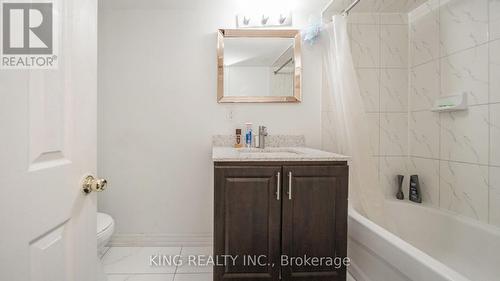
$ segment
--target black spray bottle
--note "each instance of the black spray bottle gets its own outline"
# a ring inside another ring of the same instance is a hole
[[[420,187],[418,177],[418,175],[412,175],[410,178],[409,198],[411,202],[412,201],[418,203],[422,203],[422,199]]]

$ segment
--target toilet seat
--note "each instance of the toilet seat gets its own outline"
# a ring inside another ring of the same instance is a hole
[[[96,226],[97,240],[97,255],[99,259],[99,269],[97,281],[107,281],[106,273],[105,275],[104,271],[104,266],[102,262],[102,258],[106,252],[106,246],[109,242],[113,234],[114,230],[114,221],[112,217],[107,214],[101,213],[97,213],[97,219],[96,217],[97,222]]]

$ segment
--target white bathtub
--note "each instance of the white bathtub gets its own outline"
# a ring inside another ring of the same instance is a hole
[[[349,271],[357,281],[390,281],[394,280],[449,281],[491,281],[500,280],[500,229],[465,218],[459,217],[447,212],[426,207],[405,201],[389,201],[385,203],[388,229],[383,228],[368,219],[353,209],[349,209],[349,235],[348,254],[352,261]]]

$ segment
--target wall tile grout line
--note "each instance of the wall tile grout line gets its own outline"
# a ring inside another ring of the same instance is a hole
[[[490,46],[491,48],[491,34],[490,29],[491,31],[490,6],[490,1],[487,1],[487,6],[488,14],[487,12],[488,22],[488,42],[487,55],[488,61],[487,68],[488,90],[487,88],[488,94],[488,104],[489,102],[488,109],[488,164],[491,164],[491,155],[492,151],[491,142],[491,96],[491,77],[490,73],[491,55]],[[491,181],[490,168],[489,166],[487,172],[488,176],[487,180],[488,182],[487,184],[488,188],[487,193],[488,199],[486,204],[488,209],[487,216],[488,223],[491,223],[491,216],[490,199],[491,193],[490,195],[491,185],[490,187]]]
[[[443,59],[447,58],[451,56],[459,54],[463,52],[469,51],[489,44],[492,41],[488,41],[481,43],[473,46],[461,49],[450,53],[446,55],[440,55],[435,58],[431,59],[421,63],[417,64],[411,66],[411,69],[416,68],[435,61],[439,61]],[[441,44],[438,45],[439,52],[441,52]],[[440,37],[439,34],[438,37]]]
[[[408,24],[399,23],[399,24],[392,23],[390,24],[374,23],[361,23],[351,22],[350,24],[354,25],[369,26],[377,25],[378,26],[407,26]]]
[[[411,88],[412,82],[410,68],[410,64],[412,63],[411,36],[411,25],[408,18],[407,26],[406,24],[407,30],[407,63],[406,67],[407,75],[407,106],[406,110],[407,116],[407,154],[406,158],[407,168],[407,173],[410,172],[408,167],[411,160],[410,155],[411,148],[410,141],[410,117],[411,99],[410,94],[411,96]]]
[[[364,70],[405,70],[408,68],[402,67],[395,67],[391,66],[383,67],[384,66],[374,67],[373,66],[369,67],[357,66],[354,68]]]
[[[382,47],[381,24],[378,27],[378,39],[379,59],[377,67],[378,67],[378,99],[379,97],[378,106],[378,139],[379,137],[378,144],[378,153],[381,154],[382,152],[382,134],[381,130],[382,118],[381,108],[382,100],[381,94],[382,82],[381,75],[382,77],[381,59],[382,61],[382,53],[381,49]],[[381,171],[382,158],[377,158],[377,165],[378,179],[377,179],[379,187],[382,188],[383,195],[385,193],[384,189],[387,188],[381,186],[382,169]],[[380,24],[381,17],[378,13],[378,20]]]
[[[411,155],[411,157],[416,158],[431,160],[435,160],[447,162],[463,164],[480,166],[483,167],[487,167],[500,168],[500,165],[484,164],[485,163],[472,162],[456,160],[452,160],[448,159],[440,158],[429,157],[416,155]],[[402,157],[400,156],[390,156],[393,157]]]
[[[439,59],[441,52],[441,0],[438,0],[437,15],[438,27],[437,31],[437,35],[438,41],[437,40],[438,48],[437,46],[438,56],[436,59],[438,70],[437,88],[439,91],[438,95],[441,96],[442,92],[441,85],[442,85],[441,81],[442,77],[441,72],[441,59]],[[438,201],[437,203],[438,209],[442,209],[441,200],[441,160],[438,160],[438,172],[437,185]],[[442,122],[442,115],[443,114],[439,113],[438,120],[438,126],[439,130],[438,135],[438,157],[441,158],[441,146],[442,142],[441,138]]]

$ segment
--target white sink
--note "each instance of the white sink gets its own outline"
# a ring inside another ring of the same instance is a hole
[[[237,149],[241,156],[250,157],[254,156],[257,157],[264,156],[269,157],[278,156],[276,157],[285,156],[291,156],[291,155],[295,156],[303,153],[293,148],[287,148],[272,147],[263,149],[255,148],[245,148]]]

